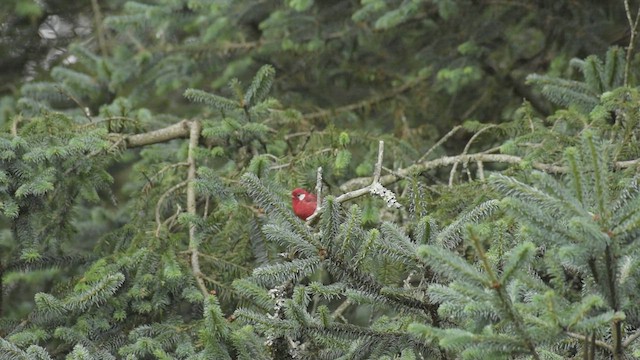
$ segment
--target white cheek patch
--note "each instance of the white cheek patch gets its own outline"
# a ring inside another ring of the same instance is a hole
[[[300,194],[299,196],[298,194],[298,198],[301,202],[305,197],[305,194]]]

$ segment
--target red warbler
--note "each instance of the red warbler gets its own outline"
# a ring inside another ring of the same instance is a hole
[[[304,220],[311,216],[315,211],[317,206],[317,199],[315,195],[308,192],[304,189],[300,188],[297,188],[292,191],[292,205],[295,215]]]

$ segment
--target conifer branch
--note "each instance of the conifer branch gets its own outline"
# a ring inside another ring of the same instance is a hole
[[[196,169],[195,153],[198,143],[202,126],[197,120],[190,123],[190,132],[188,156],[187,161],[189,165],[187,180],[187,211],[190,215],[195,217],[197,214],[195,189]],[[191,253],[191,262],[192,270],[196,279],[197,284],[205,299],[208,295],[208,291],[205,285],[199,263],[198,240],[196,237],[196,224],[189,224],[189,250]]]
[[[116,121],[128,122],[133,124],[137,124],[138,120],[124,116],[112,116],[104,118],[97,117],[93,117],[91,122],[80,125],[76,128],[81,129],[83,129],[92,127],[96,127],[96,125],[107,122]]]
[[[100,148],[92,152],[85,157],[89,159],[99,155],[104,152],[108,154],[118,148],[123,143],[124,139],[121,137],[113,141],[112,145],[105,149]],[[76,164],[70,167],[64,172],[64,176],[67,176],[77,169],[80,165],[80,163],[76,163]]]
[[[616,284],[617,282],[616,277],[617,265],[614,257],[611,251],[611,246],[607,245],[605,248],[605,271],[607,275],[607,285],[609,288],[610,305],[614,311],[618,311],[619,309]],[[614,360],[619,360],[621,357],[623,348],[622,343],[622,324],[620,319],[614,319],[611,325],[612,348],[612,352]]]
[[[505,311],[513,323],[516,331],[527,348],[534,359],[540,360],[540,357],[537,352],[534,343],[526,331],[521,317],[517,310],[514,307],[508,294],[505,289],[504,284],[498,278],[486,255],[482,244],[478,236],[470,228],[469,232],[470,238],[485,271],[491,283],[491,287],[496,293]]]
[[[317,325],[309,325],[302,329],[312,337],[318,333],[322,334],[327,333],[342,337],[356,339],[365,338],[370,339],[375,342],[383,342],[387,343],[391,346],[399,346],[396,344],[409,344],[421,353],[427,353],[435,349],[429,348],[426,343],[405,332],[395,331],[381,331],[349,324],[332,323],[328,326],[324,327]]]

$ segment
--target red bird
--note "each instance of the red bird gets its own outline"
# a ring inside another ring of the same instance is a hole
[[[317,206],[317,199],[315,195],[310,193],[305,190],[301,188],[297,188],[292,191],[292,205],[295,215],[304,220],[311,216],[315,211]]]

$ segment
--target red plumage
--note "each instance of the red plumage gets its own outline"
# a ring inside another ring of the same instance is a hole
[[[305,190],[301,188],[297,188],[292,191],[292,207],[295,214],[297,216],[303,220],[305,220],[315,212],[317,205],[317,199],[315,195],[310,193]]]

